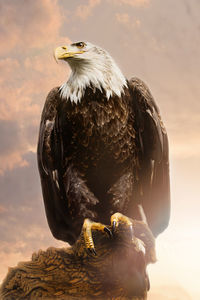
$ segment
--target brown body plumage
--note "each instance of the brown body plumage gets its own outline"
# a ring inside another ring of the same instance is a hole
[[[66,99],[61,98],[59,88],[53,89],[48,96],[43,110],[38,147],[38,160],[47,218],[52,232],[55,237],[73,244],[76,240],[80,233],[81,227],[85,218],[90,218],[107,224],[112,213],[120,212],[132,218],[141,219],[138,204],[142,205],[149,225],[155,235],[164,230],[168,223],[170,206],[169,193],[168,145],[166,132],[161,121],[158,109],[147,87],[141,80],[134,78],[129,81],[120,97],[116,95],[108,99],[103,91],[91,87],[87,87],[80,102],[76,104]]]

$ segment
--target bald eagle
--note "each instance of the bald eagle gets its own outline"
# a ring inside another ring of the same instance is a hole
[[[127,80],[111,56],[103,49],[88,42],[80,42],[55,48],[55,58],[66,61],[71,68],[71,74],[67,82],[62,85],[51,90],[47,97],[42,114],[39,134],[38,149],[38,162],[46,214],[49,226],[54,237],[72,244],[76,241],[79,235],[85,218],[108,224],[111,215],[117,211],[131,218],[140,220],[145,217],[147,222],[155,237],[167,227],[169,221],[170,209],[168,142],[167,134],[160,116],[159,110],[149,90],[143,81],[137,78]]]

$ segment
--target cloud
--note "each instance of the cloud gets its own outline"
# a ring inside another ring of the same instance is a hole
[[[19,167],[23,167],[27,165],[27,163],[22,157],[24,152],[18,151],[16,152],[14,152],[8,155],[0,155],[0,161],[1,165],[0,170],[0,175],[3,175],[6,170],[12,170],[14,168]]]
[[[18,124],[14,121],[12,121],[0,120],[0,134],[1,138],[0,149],[0,153],[2,154],[9,153],[16,145],[16,140],[19,140],[19,129]]]
[[[2,214],[6,212],[7,210],[8,209],[4,206],[0,205],[0,214]]]
[[[128,24],[130,21],[130,16],[126,13],[116,13],[116,17],[117,21],[124,24]]]
[[[20,65],[17,59],[15,59],[8,57],[9,58],[1,59],[0,62],[0,68],[2,71],[3,76],[1,76],[0,80],[0,84],[1,84],[6,81],[8,84],[8,80],[9,82],[11,71],[12,73],[14,69],[16,73],[18,69],[19,70]]]
[[[67,65],[58,65],[53,58],[53,49],[50,48],[40,54],[24,56],[21,60],[20,56],[18,59],[10,58],[1,59],[0,64],[1,70],[4,75],[0,81],[1,96],[0,97],[0,132],[2,136],[0,148],[0,171],[1,175],[6,169],[11,169],[18,166],[22,167],[26,165],[26,161],[22,158],[23,154],[30,150],[36,151],[36,146],[40,120],[41,111],[47,95],[52,88],[61,84],[67,79],[69,72]],[[68,42],[68,39],[61,38],[59,44]]]
[[[0,99],[0,131],[2,134],[0,150],[0,173],[4,172],[7,169],[11,169],[17,166],[25,166],[26,164],[25,160],[22,157],[25,152],[37,142],[34,136],[31,137],[32,141],[31,140],[27,140],[24,133],[27,131],[27,128],[35,128],[38,126],[39,120],[40,107],[38,103],[34,103],[32,97],[35,93],[29,83],[21,80],[19,88],[14,86],[18,84],[18,80],[12,79],[13,74],[14,73],[10,72],[11,78],[8,84],[6,81],[0,85],[2,95]],[[33,143],[33,138],[35,140]]]
[[[85,20],[90,16],[91,16],[94,9],[97,6],[103,1],[99,0],[88,0],[88,3],[86,4],[82,4],[77,7],[75,13],[76,16],[82,18],[80,19]],[[107,0],[108,3],[112,3],[116,5],[127,5],[135,7],[145,6],[149,4],[150,0]],[[128,15],[126,14],[117,14],[117,19],[119,19],[122,23],[127,22]],[[104,9],[106,5],[105,1],[104,0]]]
[[[116,13],[116,15],[115,15],[118,22],[124,25],[126,25],[133,28],[134,27],[140,27],[141,22],[138,18],[136,19],[131,18],[129,14],[127,13]]]
[[[23,167],[27,165],[27,163],[25,159],[22,158],[23,154],[27,147],[26,146],[26,142],[22,134],[22,130],[21,130],[18,122],[13,120],[0,120],[0,134],[1,138],[0,149],[0,175],[2,175],[6,170],[10,170],[18,166]]]
[[[88,18],[92,13],[93,9],[98,5],[100,4],[101,0],[89,0],[87,4],[85,5],[79,5],[77,8],[75,13],[77,17],[79,17],[84,20]]]
[[[6,55],[16,46],[19,51],[19,47],[23,47],[23,51],[26,52],[29,48],[40,47],[49,43],[54,42],[55,38],[59,35],[59,30],[62,23],[63,17],[58,4],[58,0],[42,0],[44,1],[37,0],[33,1],[29,0],[25,1],[21,0],[17,1],[7,0],[9,1],[2,1],[0,5],[0,40],[1,46],[0,53]]]
[[[25,161],[20,154],[24,153],[23,152],[23,144],[22,137],[20,133],[20,130],[19,125],[16,121],[0,120],[0,134],[1,138],[0,149],[0,174],[3,174],[4,170],[11,169],[15,166],[20,166],[22,167],[26,165],[26,161]]]
[[[128,5],[134,7],[143,7],[149,5],[150,1],[151,0],[110,0],[108,1],[112,2],[117,5]]]
[[[13,208],[13,213],[19,211],[20,207],[26,205],[30,205],[30,202],[33,206],[37,203],[37,199],[40,197],[39,178],[39,174],[37,169],[36,154],[32,152],[29,152],[22,156],[22,159],[28,163],[23,168],[17,167],[11,170],[6,170],[4,174],[0,176],[1,203],[4,206],[8,208],[10,204]],[[9,188],[12,186],[12,189]]]

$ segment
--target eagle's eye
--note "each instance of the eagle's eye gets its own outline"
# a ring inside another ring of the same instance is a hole
[[[85,45],[87,45],[83,42],[80,42],[76,43],[76,46],[80,49],[84,48]]]

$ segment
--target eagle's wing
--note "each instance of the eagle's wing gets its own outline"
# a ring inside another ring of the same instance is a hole
[[[147,219],[148,224],[155,236],[162,232],[168,225],[170,214],[170,193],[169,170],[168,143],[168,137],[160,116],[159,110],[147,86],[140,80],[136,78],[132,78],[129,82],[129,86],[132,97],[132,103],[135,114],[135,123],[137,135],[137,140],[139,147],[139,165],[138,184],[139,182],[138,195],[139,201],[142,205]]]
[[[55,88],[50,91],[47,97],[43,110],[41,119],[38,144],[37,156],[42,188],[46,214],[49,226],[54,237],[61,240],[66,241],[72,244],[75,242],[80,233],[80,231],[85,217],[94,217],[94,214],[90,207],[94,205],[98,202],[97,200],[77,172],[64,156],[64,150],[62,130],[62,126],[60,123],[60,115],[62,112],[62,101],[60,97],[59,88]]]
[[[65,211],[65,204],[63,200],[63,193],[60,189],[58,174],[57,167],[56,169],[55,152],[52,148],[52,140],[55,136],[55,124],[57,113],[57,109],[60,103],[60,99],[58,91],[58,88],[53,88],[50,92],[47,97],[43,110],[41,120],[39,134],[38,147],[37,151],[38,165],[41,181],[43,196],[46,214],[49,226],[53,235],[58,238],[62,240],[66,240],[67,230],[65,222],[62,222],[62,211]],[[57,153],[59,152],[57,149]]]

